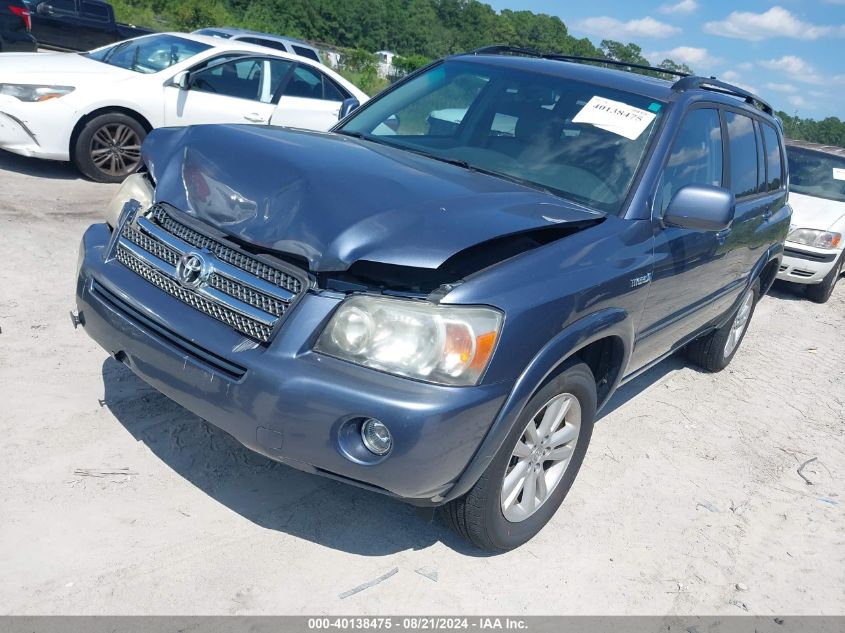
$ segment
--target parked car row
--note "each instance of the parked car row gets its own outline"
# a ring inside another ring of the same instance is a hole
[[[344,100],[362,104],[368,97],[350,82],[322,64],[303,57],[243,42],[193,34],[161,33],[119,42],[81,55],[20,53],[0,56],[0,148],[25,156],[73,162],[87,177],[103,182],[119,182],[141,166],[141,143],[153,128],[208,123],[243,123],[292,126],[325,131],[337,122]]]
[[[702,76],[663,81],[550,55],[497,47],[441,60],[385,90],[325,133],[272,126],[199,125],[150,131],[140,154],[146,171],[128,177],[108,208],[106,221],[89,227],[82,240],[75,319],[101,346],[151,385],[260,453],[283,463],[441,511],[455,530],[480,547],[499,552],[517,547],[538,532],[560,507],[585,458],[596,416],[618,387],[680,349],[706,371],[723,370],[737,353],[757,305],[784,266],[784,241],[790,231],[787,159],[782,127],[767,103],[741,88]],[[197,67],[185,78],[169,69],[176,95],[228,80]]]

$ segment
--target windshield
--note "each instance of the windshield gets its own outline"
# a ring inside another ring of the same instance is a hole
[[[182,62],[212,47],[207,44],[171,35],[153,35],[120,42],[115,45],[95,50],[84,54],[91,59],[122,68],[145,74],[157,73],[175,64]]]
[[[461,61],[446,61],[414,78],[359,111],[337,132],[350,134],[528,184],[594,208],[613,213],[620,212],[664,104],[645,97],[604,87],[537,73]]]
[[[797,193],[841,202],[845,202],[845,159],[793,146],[787,146],[790,181],[790,190]]]

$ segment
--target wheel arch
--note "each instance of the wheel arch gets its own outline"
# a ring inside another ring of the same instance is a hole
[[[586,316],[571,324],[545,345],[522,372],[477,451],[457,482],[444,498],[444,502],[459,497],[468,491],[480,477],[500,448],[510,429],[528,401],[534,394],[563,370],[565,363],[573,358],[577,358],[587,364],[593,372],[598,394],[598,410],[605,404],[621,381],[633,348],[634,330],[632,317],[622,309],[609,308]]]
[[[148,134],[154,127],[147,118],[135,110],[122,106],[109,105],[98,108],[86,114],[79,119],[73,129],[69,141],[69,156],[72,163],[75,159],[75,155],[77,139],[87,123],[95,118],[104,114],[114,113],[123,114],[132,118],[142,125]]]

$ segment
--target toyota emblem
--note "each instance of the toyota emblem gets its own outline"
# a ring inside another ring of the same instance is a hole
[[[207,283],[210,272],[210,265],[200,253],[190,252],[185,254],[179,259],[176,269],[176,275],[178,280],[184,287],[189,288],[196,289],[201,287]]]

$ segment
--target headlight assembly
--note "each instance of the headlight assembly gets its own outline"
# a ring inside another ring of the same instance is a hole
[[[147,174],[137,173],[127,177],[121,185],[119,189],[108,205],[106,211],[106,221],[113,229],[117,226],[122,210],[126,203],[133,199],[140,203],[142,209],[147,209],[152,205],[154,196],[154,188]]]
[[[461,386],[473,385],[477,383],[491,359],[503,322],[502,312],[488,307],[438,305],[421,301],[360,295],[344,300],[327,325],[315,346],[315,351],[393,374],[439,384]]]
[[[817,248],[829,249],[838,247],[841,241],[842,235],[839,233],[803,228],[799,228],[790,232],[787,237],[787,241]]]
[[[40,102],[62,97],[76,90],[71,86],[61,86],[39,85],[22,84],[0,83],[0,95],[5,95],[14,97],[25,102]]]

